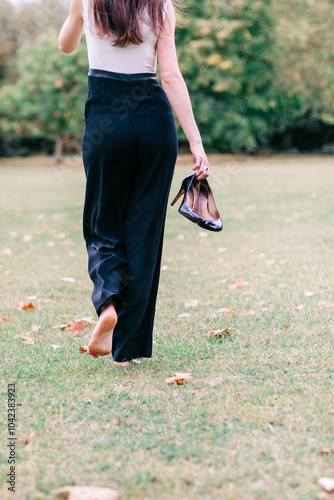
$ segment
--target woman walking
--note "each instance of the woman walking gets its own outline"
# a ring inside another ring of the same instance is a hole
[[[69,15],[59,34],[59,49],[68,54],[77,48],[84,29],[86,38],[89,62],[88,83],[88,95],[85,106],[85,129],[83,137],[82,150],[86,179],[86,188],[83,215],[83,232],[87,250],[89,275],[94,284],[92,302],[99,318],[86,351],[95,358],[112,353],[116,365],[128,366],[132,359],[152,356],[152,336],[159,279],[166,210],[177,154],[177,138],[172,108],[188,140],[194,160],[197,179],[205,179],[209,174],[208,162],[194,117],[187,88],[179,69],[175,47],[175,15],[172,0],[72,0]],[[162,87],[157,80],[156,71],[158,57]]]

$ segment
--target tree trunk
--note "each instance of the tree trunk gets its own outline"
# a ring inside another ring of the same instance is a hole
[[[63,160],[63,139],[60,135],[56,135],[55,138],[55,160],[57,164],[61,163]]]

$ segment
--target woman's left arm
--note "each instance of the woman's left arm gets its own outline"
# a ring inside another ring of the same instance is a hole
[[[78,46],[82,35],[83,29],[84,17],[83,4],[83,0],[71,0],[70,10],[69,15],[66,20],[59,34],[58,40],[59,44],[59,48],[62,52],[67,53],[72,53]]]

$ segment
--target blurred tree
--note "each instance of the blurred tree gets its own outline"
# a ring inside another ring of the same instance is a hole
[[[240,152],[248,153],[255,152],[261,144],[266,144],[271,133],[271,121],[274,117],[273,109],[276,105],[274,85],[276,79],[275,64],[277,59],[276,44],[276,24],[271,9],[271,0],[213,0],[206,2],[199,0],[188,0],[186,15],[180,15],[181,23],[187,27],[177,31],[178,51],[180,66],[188,86],[203,139],[207,146],[223,152]],[[180,137],[184,138],[183,132],[179,130]]]
[[[67,55],[60,52],[58,46],[58,32],[51,30],[39,36],[34,42],[24,44],[19,51],[16,62],[16,69],[19,76],[15,83],[4,85],[0,91],[0,128],[4,133],[39,139],[51,138],[55,141],[56,155],[61,157],[63,140],[67,134],[80,138],[83,131],[84,119],[83,121],[84,104],[87,94],[87,80],[88,66],[85,39],[83,38],[78,48],[74,53]]]
[[[333,0],[286,0],[282,1],[276,0],[273,5],[275,15],[279,20],[277,41],[282,57],[276,63],[279,87],[288,100],[286,104],[289,108],[294,119],[307,116],[309,120],[322,120],[324,124],[334,125],[334,100],[333,96],[334,78],[334,5]]]
[[[49,29],[53,28],[59,31],[67,15],[67,10],[61,0],[42,0],[31,3],[23,2],[14,7],[8,0],[0,0],[0,83],[5,78],[12,81],[16,78],[13,62],[17,49],[24,43],[32,41],[38,36]]]

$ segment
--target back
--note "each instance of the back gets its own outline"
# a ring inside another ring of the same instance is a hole
[[[103,38],[99,38],[96,32],[93,10],[88,0],[83,0],[84,14],[84,30],[86,38],[89,64],[89,68],[121,73],[156,73],[157,61],[157,38],[151,29],[149,25],[143,22],[142,27],[142,31],[144,42],[138,45],[131,44],[126,47],[122,47],[112,46],[113,38],[109,36],[104,36]],[[165,0],[164,17],[167,5],[170,0]]]

